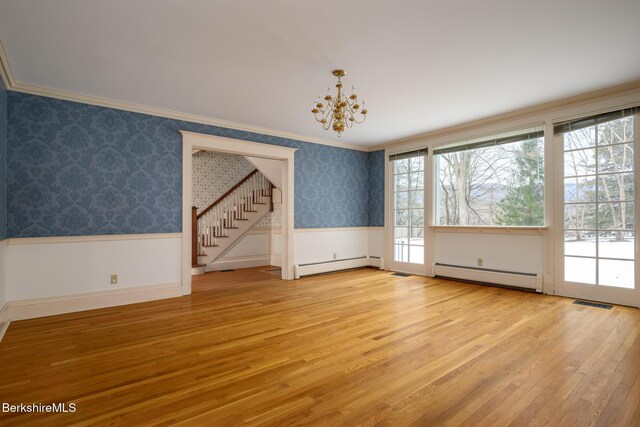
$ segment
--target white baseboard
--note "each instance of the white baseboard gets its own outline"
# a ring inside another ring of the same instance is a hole
[[[9,309],[8,304],[6,302],[0,311],[0,341],[1,343],[3,337],[9,326],[10,322],[8,314]]]
[[[267,255],[268,256],[254,257],[241,257],[230,259],[226,259],[220,260],[206,265],[206,270],[207,272],[233,269],[246,268],[271,265],[271,257]]]
[[[178,283],[146,286],[108,291],[38,299],[11,301],[7,303],[8,309],[7,318],[12,321],[48,316],[95,309],[143,302],[155,300],[182,296],[182,285]]]
[[[383,260],[366,256],[356,258],[341,260],[337,260],[315,263],[294,266],[295,278],[297,279],[303,276],[311,275],[342,270],[370,266],[379,267]]]
[[[531,289],[542,293],[542,274],[506,272],[462,266],[444,265],[435,263],[434,267],[435,275],[450,278],[502,285]]]

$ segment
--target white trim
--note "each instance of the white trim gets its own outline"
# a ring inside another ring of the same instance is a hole
[[[108,235],[103,235],[71,236],[41,237],[13,238],[7,239],[8,245],[24,245],[47,244],[83,243],[89,242],[112,241],[135,240],[157,239],[176,238],[182,237],[182,233],[151,233],[149,234],[130,234]]]
[[[9,307],[8,308],[8,303],[5,303],[3,307],[0,310],[0,342],[1,342],[11,322],[8,315]]]
[[[516,227],[490,226],[486,227],[478,226],[459,226],[444,225],[440,226],[431,226],[429,227],[437,233],[459,233],[482,234],[499,234],[522,235],[541,235],[548,227]]]
[[[434,275],[456,279],[474,281],[490,284],[494,284],[519,287],[522,288],[534,289],[538,292],[542,292],[542,284],[543,280],[541,274],[531,275],[520,273],[500,272],[475,268],[470,268],[463,266],[434,265]]]
[[[165,284],[137,287],[116,290],[46,298],[34,299],[8,302],[8,318],[13,321],[69,313],[143,302],[167,298],[180,297],[182,293],[182,287],[180,283]]]
[[[207,272],[231,269],[250,268],[254,267],[267,266],[271,265],[271,257],[269,254],[264,256],[229,257],[206,265],[206,270]]]
[[[335,260],[304,265],[295,265],[295,278],[298,279],[303,276],[305,276],[342,270],[356,268],[371,266],[379,268],[381,260],[376,258],[372,258],[365,256],[360,258],[341,260]]]
[[[282,172],[283,176],[282,183],[283,211],[281,228],[283,237],[282,258],[282,278],[286,280],[293,279],[294,275],[294,185],[294,156],[297,149],[293,148],[253,142],[185,131],[181,131],[183,146],[183,187],[182,199],[183,203],[182,226],[182,277],[183,295],[191,294],[191,239],[192,179],[192,149],[197,149],[281,160],[283,164]]]
[[[320,228],[295,228],[294,231],[295,233],[318,232],[329,232],[352,231],[367,231],[371,229],[383,229],[383,227],[373,227],[364,226],[360,227],[342,227]]]

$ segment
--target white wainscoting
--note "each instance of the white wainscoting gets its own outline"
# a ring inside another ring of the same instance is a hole
[[[483,259],[483,268],[528,273],[542,274],[544,270],[544,250],[543,236],[539,233],[533,234],[514,234],[479,232],[435,232],[435,262],[438,263],[473,267],[477,267],[478,257]]]
[[[344,228],[294,229],[295,255],[295,264],[304,264],[361,257],[365,255],[369,255],[369,227],[346,227]]]
[[[383,257],[385,253],[385,232],[384,227],[368,227],[368,256]]]
[[[83,294],[96,292],[115,291],[136,287],[177,283],[181,283],[181,233],[157,235],[95,236],[48,238],[10,239],[6,250],[7,276],[6,299],[10,301],[17,301]],[[110,285],[110,274],[118,274],[118,285]]]
[[[271,265],[271,229],[250,229],[229,251],[218,260],[206,265],[206,271],[214,271],[228,269],[246,268],[260,266]]]
[[[0,241],[0,309],[1,311],[7,300],[6,296],[7,282],[7,267],[6,256],[8,244],[8,240]],[[0,316],[0,323],[2,320]]]

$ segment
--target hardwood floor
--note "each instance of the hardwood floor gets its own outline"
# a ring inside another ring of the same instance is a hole
[[[0,346],[0,402],[19,403],[74,402],[76,413],[0,414],[0,424],[79,425],[320,425],[456,425],[517,426],[531,425],[610,426],[640,426],[640,310],[620,306],[609,310],[573,305],[573,300],[415,276],[403,278],[369,268],[284,282],[260,268],[195,277],[192,296],[12,323]]]

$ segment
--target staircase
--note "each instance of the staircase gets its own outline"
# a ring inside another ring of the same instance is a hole
[[[268,180],[256,169],[241,180],[214,202],[196,215],[197,208],[192,206],[192,274],[203,274],[208,264],[212,263],[227,253],[256,222],[269,211],[273,211],[273,184]]]

